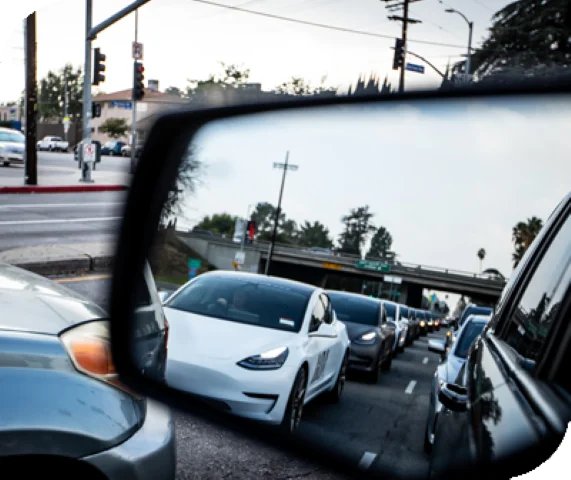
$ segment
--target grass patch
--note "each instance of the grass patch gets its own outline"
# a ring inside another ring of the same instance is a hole
[[[176,276],[170,276],[156,275],[155,277],[155,281],[157,281],[174,284],[178,285],[182,285],[184,284],[189,280],[188,277]]]

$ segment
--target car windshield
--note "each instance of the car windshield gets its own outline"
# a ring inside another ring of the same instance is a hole
[[[303,321],[312,289],[298,287],[294,284],[261,280],[254,278],[232,278],[216,276],[200,276],[188,284],[175,296],[164,305],[167,307],[187,312],[234,322],[281,330],[291,332],[299,332]]]
[[[327,292],[338,319],[343,322],[350,322],[368,325],[378,325],[379,321],[379,311],[380,303],[367,297],[351,296],[331,292]]]
[[[465,311],[460,321],[460,325],[462,325],[470,315],[491,315],[493,311],[493,309],[488,307],[468,307]]]
[[[25,136],[22,134],[18,132],[0,132],[0,142],[25,143]]]
[[[115,146],[115,142],[106,142],[104,145],[104,147],[109,148],[113,148]]]
[[[395,321],[396,319],[396,307],[394,304],[386,303],[384,305],[386,314],[389,321]]]
[[[470,347],[479,334],[480,334],[485,326],[485,322],[471,322],[466,325],[459,338],[456,344],[456,347],[454,352],[454,356],[465,359],[467,356]]]
[[[404,319],[408,320],[409,313],[408,308],[404,306],[400,306],[400,319]]]

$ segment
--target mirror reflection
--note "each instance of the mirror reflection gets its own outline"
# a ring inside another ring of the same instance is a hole
[[[253,115],[216,121],[203,127],[192,139],[164,208],[148,263],[158,292],[156,314],[168,333],[164,379],[169,386],[202,397],[218,410],[273,426],[287,434],[319,440],[325,449],[341,447],[362,468],[387,468],[406,476],[427,475],[443,399],[452,404],[462,402],[457,379],[475,341],[487,325],[499,296],[530,243],[569,187],[571,145],[562,141],[571,127],[569,99],[539,97],[324,107]]]

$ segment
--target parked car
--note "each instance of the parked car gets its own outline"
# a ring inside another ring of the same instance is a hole
[[[118,156],[122,155],[122,147],[126,145],[126,143],[121,141],[107,141],[101,148],[101,155]]]
[[[58,151],[67,152],[69,148],[69,142],[65,141],[60,137],[54,136],[46,136],[41,140],[37,142],[37,151],[45,151],[43,150],[51,151]]]
[[[125,157],[130,157],[131,155],[131,146],[127,144],[121,147],[121,155]]]
[[[3,166],[10,166],[11,163],[24,163],[25,145],[26,139],[24,135],[17,130],[0,127],[0,161]]]
[[[0,322],[0,383],[2,387],[2,420],[0,424],[1,461],[5,470],[10,465],[23,478],[32,478],[31,473],[43,472],[44,476],[71,478],[146,479],[175,478],[176,456],[174,423],[169,410],[161,404],[144,398],[120,382],[110,355],[110,334],[107,313],[101,308],[60,284],[11,265],[0,264],[0,303],[3,307]],[[157,316],[144,314],[143,334],[153,334],[148,329]],[[150,365],[157,372],[164,371],[164,365]],[[161,350],[153,344],[153,351]],[[156,292],[148,292],[153,298]]]
[[[571,378],[569,374],[571,347],[570,303],[571,299],[571,192],[563,200],[551,215],[522,258],[501,295],[491,319],[483,332],[470,349],[467,360],[455,381],[442,384],[437,398],[443,407],[439,417],[431,458],[429,476],[436,479],[445,472],[451,478],[493,464],[497,472],[508,471],[512,477],[525,474],[547,460],[559,446],[571,420]]]
[[[205,273],[188,282],[168,298],[163,306],[172,334],[169,344],[167,371],[167,383],[171,386],[204,399],[235,415],[281,427],[287,434],[296,430],[301,420],[304,405],[315,397],[324,395],[332,401],[339,401],[344,388],[350,344],[345,325],[338,321],[327,294],[318,287],[281,278],[242,272],[215,271]]]
[[[348,368],[351,370],[364,371],[372,382],[377,382],[381,371],[386,371],[390,369],[392,362],[392,346],[394,345],[395,327],[388,322],[386,313],[383,304],[380,300],[368,297],[360,294],[330,290],[326,292],[330,298],[338,319],[346,325],[351,344]]]
[[[440,354],[442,358],[442,361],[436,370],[432,380],[431,390],[429,396],[429,404],[427,420],[425,431],[424,448],[426,453],[430,453],[434,440],[437,420],[442,407],[441,403],[438,400],[438,393],[442,384],[454,382],[463,364],[465,363],[469,349],[476,338],[483,330],[490,318],[489,316],[470,315],[458,333],[458,341],[454,343],[450,349],[447,348],[444,340],[429,340],[428,350]]]

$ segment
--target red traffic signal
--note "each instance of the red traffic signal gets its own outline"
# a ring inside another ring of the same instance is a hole
[[[144,67],[142,63],[138,62],[134,62],[134,68],[133,91],[133,99],[137,101],[141,100],[144,96],[145,92],[144,91]]]

